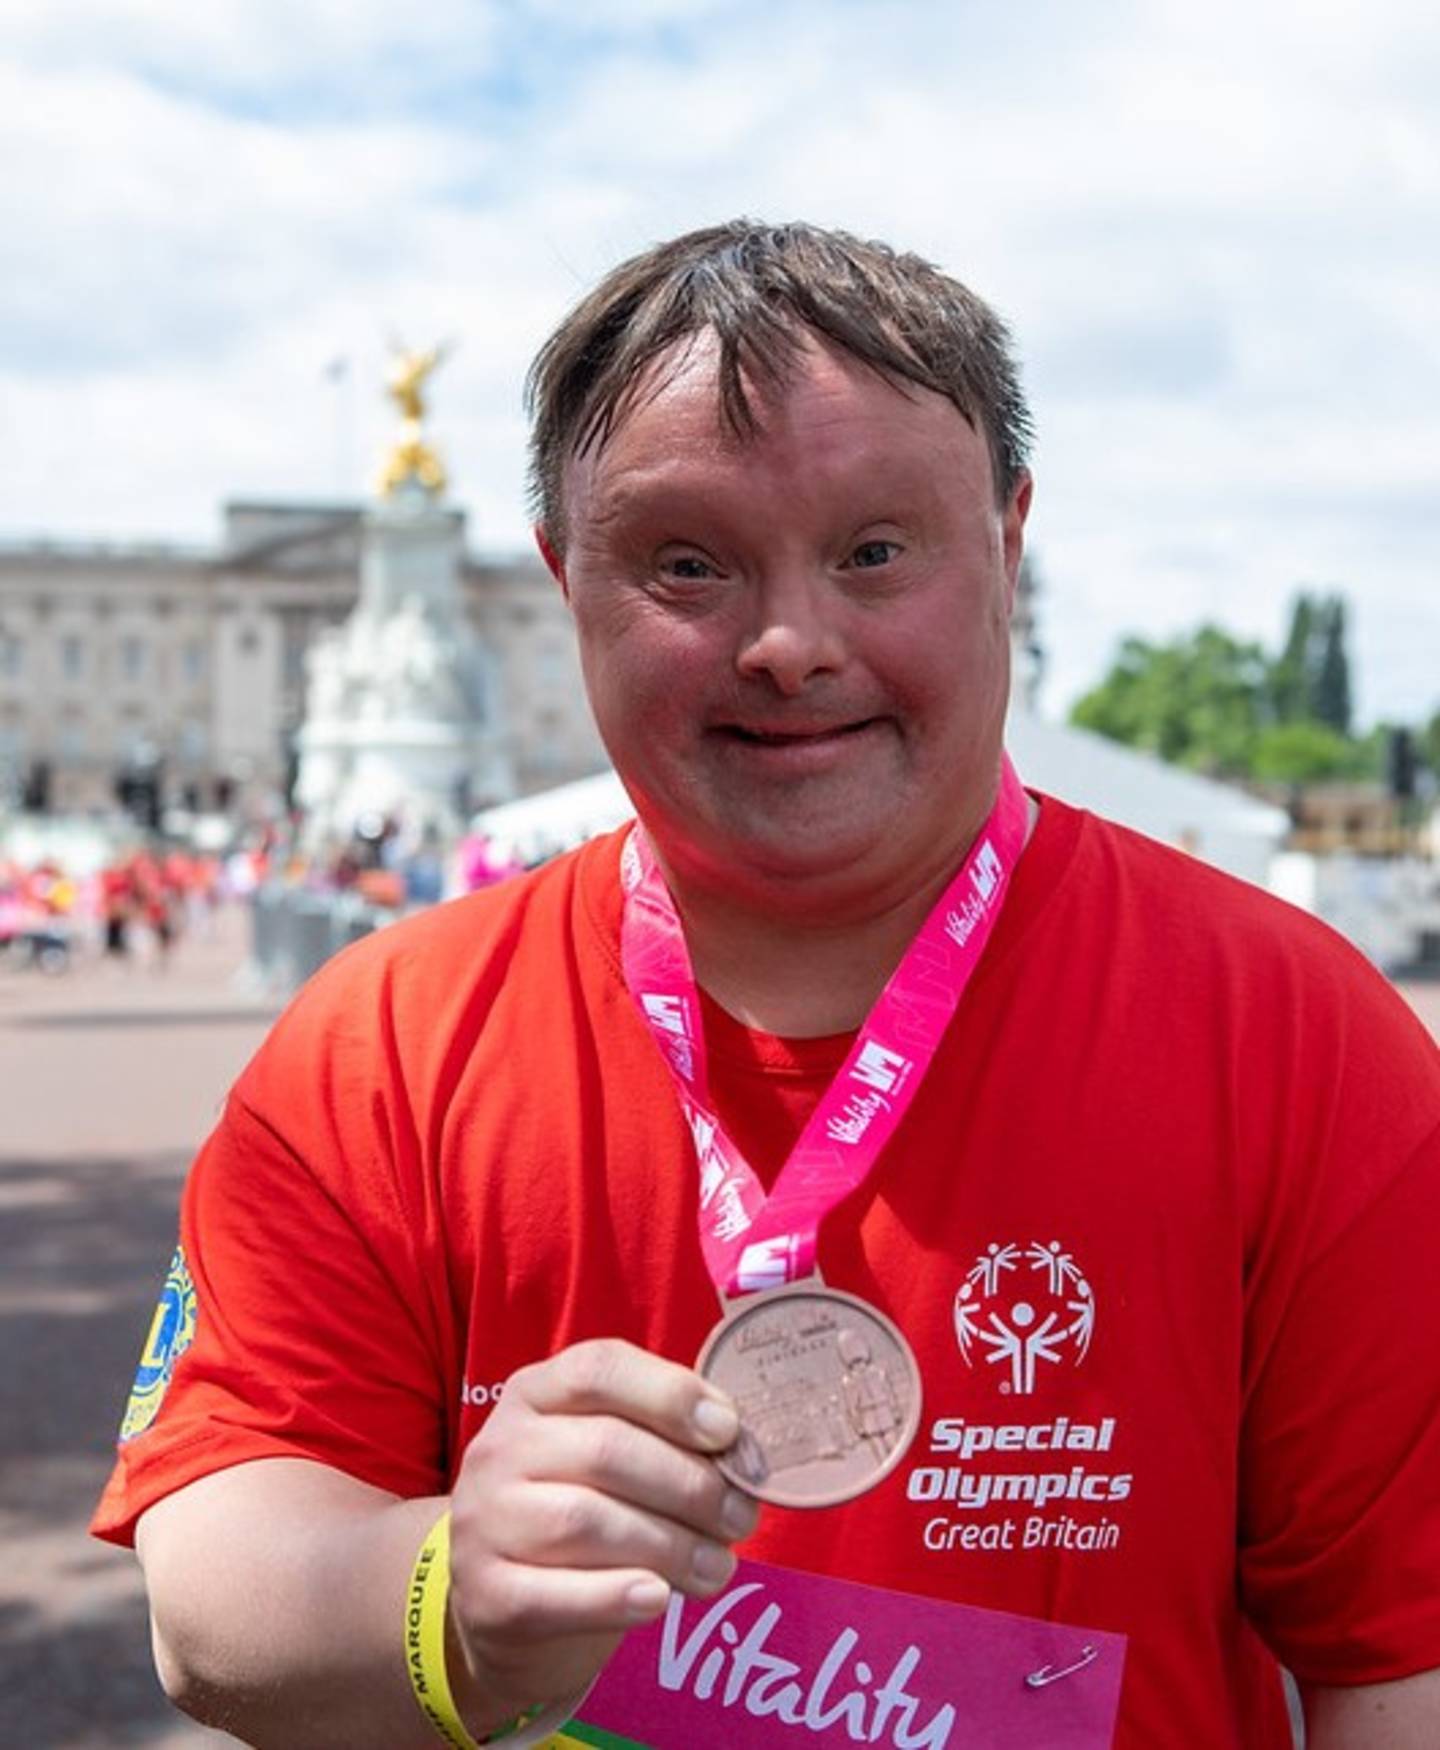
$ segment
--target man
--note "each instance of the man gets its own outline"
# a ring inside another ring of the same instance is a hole
[[[347,952],[307,986],[239,1084],[187,1187],[180,1254],[98,1531],[137,1543],[150,1592],[161,1677],[179,1705],[262,1746],[417,1746],[436,1741],[414,1698],[396,1622],[430,1526],[451,1509],[447,1666],[464,1741],[532,1742],[674,1592],[713,1598],[745,1557],[937,1600],[987,1609],[1127,1639],[1116,1745],[1287,1743],[1275,1654],[1299,1676],[1315,1750],[1440,1742],[1440,1310],[1419,1252],[1440,1198],[1440,1065],[1415,1020],[1349,950],[1311,921],[1180,856],[1018,787],[1002,764],[1010,611],[1031,497],[1025,408],[1000,324],[975,297],[919,260],[833,232],[736,224],[679,238],[618,269],[561,326],[532,374],[540,548],[572,608],[596,720],[644,826]],[[818,1511],[765,1507],[726,1479],[736,1404],[691,1367],[727,1296],[759,1284],[750,1252],[789,1152],[816,1112],[832,1113],[833,1163],[871,1122],[895,1132],[851,1188],[757,1248],[765,1268],[822,1275],[916,1353],[925,1400],[917,1437],[865,1494]],[[916,944],[937,927],[968,956],[927,1070],[869,1040],[886,1002],[917,997]],[[703,1028],[636,970],[679,952]],[[869,1091],[840,1108],[830,1084],[859,1062]]]

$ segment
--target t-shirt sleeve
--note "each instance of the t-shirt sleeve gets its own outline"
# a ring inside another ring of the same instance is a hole
[[[229,1098],[221,1120],[193,1165],[182,1199],[179,1249],[169,1272],[122,1430],[117,1462],[91,1527],[101,1538],[129,1543],[137,1517],[157,1500],[208,1473],[256,1458],[312,1458],[403,1497],[440,1492],[446,1485],[450,1357],[444,1328],[448,1293],[436,1198],[428,1191],[420,1124],[409,1105],[403,1074],[376,1018],[375,991],[360,993],[343,973],[297,1003],[276,1028]]]
[[[1278,1233],[1251,1258],[1253,1347],[1240,1454],[1240,1585],[1244,1607],[1278,1658],[1303,1681],[1344,1685],[1392,1680],[1440,1665],[1440,1301],[1433,1246],[1440,1214],[1440,1053],[1377,978],[1349,1008],[1333,1061],[1308,1060],[1310,1111],[1295,1120],[1307,1143]]]

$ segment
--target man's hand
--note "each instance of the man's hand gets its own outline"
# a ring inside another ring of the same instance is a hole
[[[452,1498],[450,1625],[471,1674],[479,1723],[578,1692],[594,1678],[626,1629],[661,1615],[673,1590],[701,1597],[720,1591],[735,1570],[730,1545],[755,1529],[758,1504],[726,1483],[712,1459],[735,1439],[739,1421],[731,1401],[690,1370],[615,1339],[582,1343],[510,1377],[496,1410],[466,1452]]]

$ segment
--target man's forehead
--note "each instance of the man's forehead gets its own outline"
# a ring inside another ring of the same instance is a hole
[[[736,451],[752,446],[781,413],[797,382],[813,375],[822,362],[821,349],[804,333],[793,337],[793,353],[782,362],[780,373],[766,372],[742,360],[738,376],[752,421],[748,427],[737,422],[726,406],[720,340],[713,329],[706,328],[682,337],[644,365],[623,391],[602,444],[592,447],[596,455],[627,437],[636,423],[658,413],[669,426],[682,419],[692,436],[721,451]]]
[[[643,478],[658,482],[725,461],[760,459],[801,419],[804,444],[821,449],[826,421],[865,428],[867,407],[878,422],[907,412],[933,422],[938,418],[967,449],[977,437],[971,422],[946,398],[919,385],[899,380],[805,330],[796,333],[794,351],[782,373],[740,371],[751,422],[740,425],[727,409],[722,382],[720,342],[711,329],[684,338],[648,364],[628,388],[604,437],[567,461],[564,478],[567,500],[579,490],[594,511],[613,512],[612,500],[627,500]]]
[[[819,385],[841,390],[846,386],[882,391],[910,401],[933,393],[875,367],[807,327],[798,324],[785,330],[785,341],[768,349],[768,364],[740,355],[738,375],[752,423],[748,429],[727,415],[722,374],[722,344],[714,329],[708,327],[682,337],[645,365],[623,395],[612,428],[612,435],[644,410],[660,402],[669,410],[681,404],[693,409],[700,419],[714,422],[719,440],[736,447],[748,446],[783,414],[798,394]]]

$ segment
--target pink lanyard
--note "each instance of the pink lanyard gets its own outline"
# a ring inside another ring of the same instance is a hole
[[[1019,778],[1005,755],[997,801],[959,871],[923,924],[874,1005],[840,1070],[818,1103],[768,1196],[750,1165],[718,1122],[709,1091],[699,995],[677,911],[643,829],[634,826],[622,851],[622,962],[627,985],[670,1070],[695,1144],[700,1177],[701,1242],[708,1269],[722,1297],[773,1288],[814,1274],[819,1227],[826,1214],[863,1182],[911,1103],[998,918],[1013,870],[1025,842],[1027,805]]]

